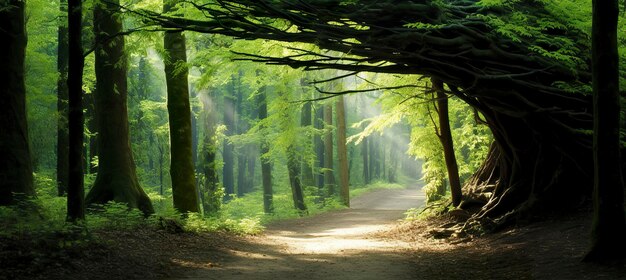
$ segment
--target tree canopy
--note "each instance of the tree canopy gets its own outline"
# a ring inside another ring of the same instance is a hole
[[[187,17],[166,16],[144,10],[134,12],[163,27],[221,34],[246,39],[264,39],[315,44],[323,50],[331,50],[340,53],[291,48],[294,53],[280,56],[249,54],[243,59],[315,70],[332,68],[349,71],[353,74],[363,72],[418,74],[439,79],[447,85],[447,94],[455,95],[480,112],[494,135],[498,157],[490,157],[497,161],[481,171],[498,176],[475,176],[486,180],[474,180],[474,189],[490,196],[489,200],[475,216],[483,225],[496,226],[539,212],[561,209],[578,204],[590,196],[592,175],[591,146],[592,114],[590,60],[590,1],[474,1],[470,0],[434,1],[351,1],[329,0],[307,1],[227,1],[185,2],[190,11]]]

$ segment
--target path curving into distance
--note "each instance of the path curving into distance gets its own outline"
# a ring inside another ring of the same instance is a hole
[[[257,280],[298,279],[306,280],[323,279],[360,279],[378,279],[387,280],[416,279],[415,263],[406,252],[409,248],[408,244],[393,240],[384,240],[373,237],[372,234],[390,227],[404,217],[406,209],[419,207],[424,204],[425,197],[420,189],[386,189],[371,192],[354,199],[350,209],[341,210],[303,218],[276,222],[268,226],[264,235],[252,238],[233,246],[217,260],[211,260],[211,265],[204,265],[202,269],[192,269],[183,275],[167,279],[253,279]]]

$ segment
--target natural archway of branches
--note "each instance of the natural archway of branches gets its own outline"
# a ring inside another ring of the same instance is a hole
[[[488,193],[488,201],[474,217],[484,226],[493,227],[537,214],[578,205],[590,196],[592,169],[590,132],[592,127],[589,62],[589,39],[585,32],[575,28],[564,27],[562,20],[540,1],[493,7],[480,6],[476,0],[420,1],[350,1],[328,0],[310,1],[226,0],[211,4],[189,3],[207,16],[206,20],[169,17],[146,11],[134,11],[165,27],[232,36],[245,39],[264,39],[315,44],[321,48],[341,52],[340,56],[306,50],[294,50],[296,54],[284,57],[247,56],[247,59],[274,64],[282,64],[311,70],[333,68],[359,73],[363,71],[406,74],[420,74],[441,80],[449,87],[448,93],[465,101],[481,113],[494,135],[496,144],[486,164],[465,189]],[[527,10],[527,24],[538,24],[539,19],[555,22],[553,27],[541,29],[531,37],[516,38],[500,32],[489,19],[508,16],[514,10]],[[546,37],[563,44],[550,44]]]

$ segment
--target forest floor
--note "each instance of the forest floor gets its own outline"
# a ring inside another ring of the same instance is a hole
[[[173,233],[151,229],[139,229],[133,232],[97,232],[101,244],[52,266],[38,271],[31,268],[22,276],[26,279],[257,279],[405,279],[626,279],[626,263],[615,263],[608,265],[594,265],[579,262],[588,246],[590,215],[584,211],[564,218],[551,219],[477,238],[456,240],[434,239],[429,232],[447,222],[447,217],[441,217],[424,221],[402,222],[403,214],[406,209],[422,205],[424,198],[420,190],[378,190],[352,200],[352,208],[299,219],[280,221],[269,225],[265,233],[257,236],[236,237],[223,233],[207,234]],[[0,265],[0,279],[3,279],[2,265]]]

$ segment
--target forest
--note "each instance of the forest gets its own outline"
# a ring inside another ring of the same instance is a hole
[[[626,146],[626,56],[626,4],[613,0],[377,0],[0,0],[0,273],[0,279],[292,279],[299,273],[320,279],[626,279],[626,215],[622,151]]]

